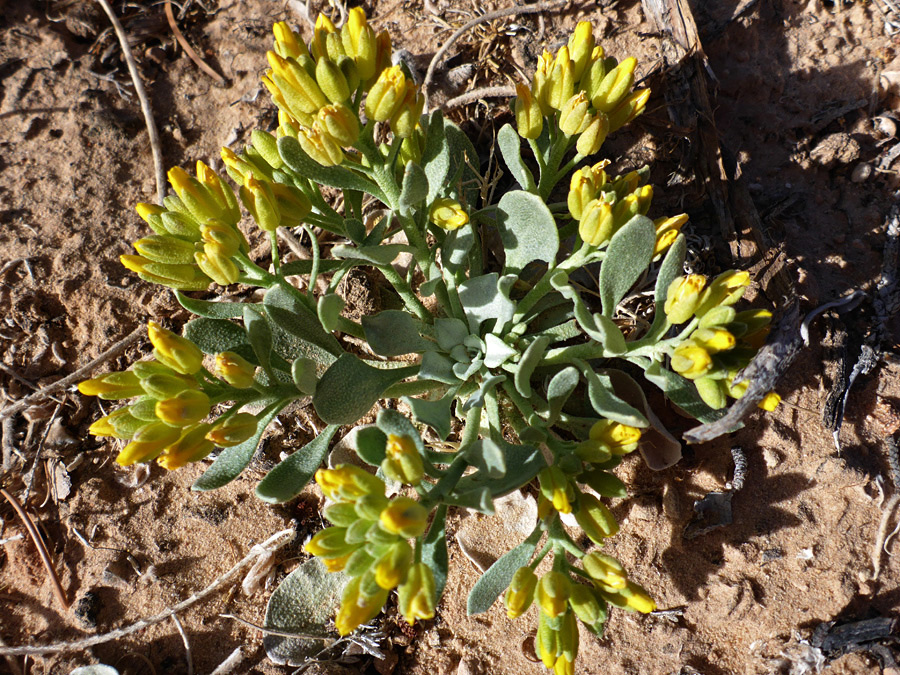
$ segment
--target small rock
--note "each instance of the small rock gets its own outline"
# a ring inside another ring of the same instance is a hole
[[[851,181],[855,183],[861,183],[867,180],[871,177],[873,170],[871,164],[863,162],[856,165],[853,170],[851,176]]]
[[[781,462],[781,458],[778,452],[771,448],[765,448],[763,451],[763,458],[765,463],[768,468],[774,468]]]

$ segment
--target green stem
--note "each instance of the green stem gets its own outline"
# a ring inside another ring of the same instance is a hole
[[[273,269],[276,277],[282,278],[280,271],[280,262],[277,236],[275,231],[271,231],[269,234],[272,259]]]
[[[603,345],[594,341],[550,350],[538,364],[539,367],[572,363],[576,360],[589,360],[603,357],[604,351]]]
[[[377,267],[394,288],[403,300],[408,310],[414,313],[422,320],[430,323],[433,318],[431,314],[407,284],[391,265],[386,265]]]
[[[436,381],[424,379],[420,380],[417,379],[410,382],[403,382],[395,384],[388,388],[381,397],[386,398],[398,398],[402,396],[417,396],[440,389],[446,385]]]
[[[338,316],[335,328],[337,330],[362,340],[365,340],[365,334],[361,325],[343,316]]]
[[[312,253],[312,264],[308,282],[307,294],[311,301],[314,301],[314,291],[316,284],[319,269],[320,255],[320,251],[317,239],[311,229],[303,224],[303,228],[310,238]]]
[[[499,410],[499,405],[497,397],[496,389],[492,389],[486,393],[484,398],[485,404],[485,410],[487,415],[491,440],[497,442],[502,440],[502,425]]]

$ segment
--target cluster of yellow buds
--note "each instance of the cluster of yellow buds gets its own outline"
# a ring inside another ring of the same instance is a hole
[[[689,338],[675,348],[671,355],[671,366],[674,371],[693,381],[702,399],[712,408],[721,409],[727,404],[727,397],[741,398],[746,390],[747,383],[735,385],[734,380],[738,372],[746,366],[763,344],[768,333],[772,315],[768,310],[756,309],[738,312],[732,307],[742,296],[750,281],[750,275],[744,271],[726,271],[708,284],[705,276],[696,274],[679,277],[669,285],[664,310],[669,323],[679,325],[692,319],[697,323]],[[759,405],[770,412],[781,402],[777,394],[771,392]]]
[[[595,45],[591,22],[579,22],[567,45],[560,48],[555,56],[545,51],[539,59],[530,88],[518,84],[515,106],[516,122],[519,134],[524,138],[535,139],[541,134],[545,117],[549,119],[558,113],[558,127],[566,137],[578,136],[575,149],[582,156],[589,156],[598,152],[608,133],[614,132],[643,112],[650,94],[649,88],[632,92],[636,60],[630,57],[619,64],[613,57],[606,57],[602,46]]]
[[[148,333],[154,349],[154,359],[137,362],[127,371],[110,373],[80,383],[78,387],[81,394],[98,396],[103,399],[137,399],[134,403],[120,408],[93,423],[88,431],[95,436],[109,436],[130,441],[118,455],[115,461],[124,466],[155,460],[167,469],[175,469],[204,458],[216,447],[228,447],[242,443],[252,437],[257,431],[257,416],[233,410],[213,422],[204,422],[211,412],[211,396],[203,390],[203,380],[197,376],[202,370],[203,354],[192,342],[165,329],[154,322],[149,322]],[[217,373],[227,384],[236,379],[246,385],[253,380],[254,367],[237,354],[227,352],[217,355]]]
[[[559,675],[574,673],[574,665],[579,643],[576,617],[594,634],[601,635],[607,618],[607,604],[644,613],[654,611],[655,603],[642,587],[628,579],[623,567],[616,558],[593,551],[582,559],[583,571],[590,580],[590,585],[575,582],[564,572],[554,569],[538,578],[531,566],[523,566],[516,571],[504,596],[508,618],[515,619],[525,613],[534,602],[538,607],[538,629],[536,639],[536,649],[545,666]]]
[[[225,285],[236,282],[240,271],[232,258],[240,252],[246,253],[249,249],[245,238],[237,227],[241,215],[237,200],[231,188],[207,164],[197,161],[195,178],[177,166],[168,172],[169,181],[176,194],[165,198],[162,205],[139,203],[136,208],[140,216],[148,223],[155,234],[138,240],[134,246],[139,255],[122,255],[120,259],[125,267],[135,272],[144,280],[181,290],[206,290],[213,281]]]
[[[642,175],[636,170],[611,180],[605,169],[610,164],[607,159],[591,166],[583,167],[572,174],[567,200],[569,211],[573,218],[579,222],[579,234],[582,240],[593,247],[604,246],[617,231],[635,215],[645,215],[649,210],[653,195],[652,185],[641,185]],[[654,256],[661,255],[674,241],[687,219],[685,214],[673,217],[660,219],[655,223],[657,230],[657,241]]]
[[[429,565],[414,561],[414,551],[408,540],[417,538],[424,534],[429,513],[419,502],[404,496],[386,498],[384,481],[354,465],[340,465],[332,469],[320,469],[315,477],[326,497],[334,502],[324,509],[324,515],[334,525],[317,533],[306,545],[306,551],[321,559],[329,571],[344,571],[352,578],[343,591],[341,606],[335,621],[339,634],[345,635],[375,617],[381,610],[391,590],[397,588],[400,614],[411,624],[417,619],[433,618],[436,601],[434,577]]]
[[[316,161],[325,166],[340,165],[346,158],[345,149],[355,146],[360,134],[359,102],[363,92],[367,93],[364,108],[369,121],[388,122],[395,137],[406,139],[415,133],[424,105],[424,99],[413,82],[405,74],[401,66],[391,66],[391,42],[387,31],[376,34],[368,24],[363,8],[350,8],[346,24],[339,30],[327,16],[320,14],[315,24],[313,41],[307,46],[287,23],[281,22],[274,25],[275,49],[267,53],[270,68],[262,79],[280,112],[278,133],[296,138],[305,152]]]

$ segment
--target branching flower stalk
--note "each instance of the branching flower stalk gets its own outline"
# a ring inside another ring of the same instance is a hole
[[[212,490],[236,478],[251,461],[266,426],[293,401],[308,398],[326,429],[268,473],[255,490],[259,498],[276,503],[294,498],[314,476],[329,501],[323,514],[333,525],[315,535],[306,550],[348,578],[335,626],[342,635],[373,619],[396,589],[401,614],[410,622],[432,618],[447,577],[446,515],[453,506],[493,514],[495,499],[537,480],[540,517],[532,535],[487,571],[468,596],[470,613],[486,611],[501,593],[511,618],[538,605],[537,650],[547,668],[572,674],[578,647],[577,620],[600,635],[610,606],[648,613],[655,603],[615,559],[598,550],[619,528],[604,499],[626,497],[626,488],[611,470],[637,448],[652,468],[663,469],[679,459],[679,446],[654,415],[643,392],[648,383],[660,388],[671,403],[700,421],[710,421],[747,388],[736,376],[763,344],[772,315],[764,309],[734,309],[751,280],[746,272],[728,271],[712,280],[684,273],[686,214],[648,219],[653,195],[645,169],[610,175],[611,160],[594,161],[607,136],[644,112],[650,90],[633,91],[635,60],[608,57],[584,21],[555,55],[543,52],[530,85],[518,84],[513,121],[501,128],[495,141],[516,188],[494,196],[470,140],[438,111],[423,116],[423,98],[404,65],[391,65],[391,39],[370,27],[362,10],[354,7],[340,29],[322,14],[308,45],[285,23],[276,24],[264,82],[280,112],[276,134],[255,130],[243,151],[221,150],[225,168],[238,190],[200,161],[193,176],[176,166],[168,173],[173,192],[159,204],[138,204],[137,211],[155,233],[134,243],[136,254],[122,256],[123,264],[147,281],[171,287],[182,306],[198,316],[178,335],[150,321],[153,358],[80,384],[82,394],[133,401],[92,424],[91,433],[128,440],[116,459],[121,464],[155,461],[171,470],[219,453],[193,488]],[[344,315],[338,284],[353,267],[377,268],[394,291],[382,311],[357,322]],[[387,408],[355,437],[360,464],[319,468],[339,427],[356,424],[382,397],[401,401],[413,420]],[[312,260],[282,261],[275,236],[279,227],[302,227],[311,240]],[[635,330],[621,306],[629,292],[646,291],[655,299],[651,322]],[[242,224],[241,204],[271,243],[270,265],[253,260]],[[235,283],[264,289],[261,302],[229,302],[192,296]],[[599,268],[598,302],[570,280],[588,265]],[[570,514],[597,549],[585,551],[565,532],[560,514]],[[349,351],[340,335],[364,339],[375,359]],[[457,441],[435,449],[422,441],[423,427],[445,442],[455,431]],[[338,211],[324,198],[323,186],[342,191],[343,207]],[[342,240],[325,254],[317,237],[324,231]],[[566,203],[549,203],[559,183],[568,180]],[[500,240],[503,251],[487,251],[483,242]],[[402,253],[412,257],[407,269],[394,265]],[[550,556],[550,570],[538,577],[537,566]],[[317,292],[319,278],[328,279],[326,292]],[[290,281],[304,276],[305,292]],[[773,393],[763,407],[778,405]]]

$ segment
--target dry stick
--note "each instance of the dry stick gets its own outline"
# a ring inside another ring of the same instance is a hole
[[[64,609],[68,609],[70,605],[67,599],[49,554],[45,546],[42,538],[33,521],[15,497],[3,488],[0,488],[0,493],[13,507],[23,522],[37,549],[43,563],[51,579],[54,593],[57,599]]]
[[[470,29],[482,23],[507,16],[515,16],[525,14],[532,14],[559,9],[569,4],[569,0],[558,0],[554,2],[543,2],[530,5],[512,7],[487,13],[468,22],[452,34],[447,41],[435,54],[429,64],[421,89],[425,101],[424,110],[429,111],[429,89],[438,65],[455,42]]]
[[[872,581],[877,580],[880,575],[881,569],[881,560],[883,553],[883,547],[888,533],[888,529],[895,510],[900,500],[900,493],[896,493],[888,500],[883,509],[883,514],[881,519],[871,555],[872,572],[868,579]]]
[[[83,649],[127,636],[171,617],[210,595],[230,581],[244,568],[253,562],[260,553],[276,551],[291,541],[295,533],[293,529],[286,529],[277,533],[261,544],[252,547],[248,554],[223,575],[219,577],[204,589],[161,613],[146,619],[142,619],[129,626],[111,631],[107,633],[69,642],[61,642],[43,646],[33,646],[0,648],[0,656],[37,655]]]
[[[291,632],[268,628],[251,622],[233,614],[227,613],[220,613],[219,617],[231,619],[245,626],[259,631],[265,634],[294,639],[305,639],[327,641],[333,641],[337,638],[303,633]]]
[[[59,391],[63,390],[69,386],[76,383],[96,367],[121,354],[130,346],[139,340],[145,332],[145,328],[140,326],[127,336],[118,342],[91,361],[71,374],[43,388],[12,405],[0,409],[0,419],[4,419],[19,412]]]
[[[448,110],[458,106],[465,105],[483,98],[508,98],[516,95],[516,89],[512,86],[494,86],[476,89],[462,94],[449,100],[441,106],[441,110]]]
[[[171,30],[175,38],[185,51],[189,58],[204,72],[209,75],[221,85],[225,85],[226,81],[224,77],[218,73],[202,60],[186,39],[179,29],[172,11],[171,0],[166,0],[165,5],[165,13]]]
[[[4,657],[11,674],[12,675],[23,675],[22,670],[14,658],[10,656]],[[5,647],[6,645],[5,641],[0,636],[0,647]]]
[[[185,648],[187,667],[187,675],[193,675],[193,665],[191,649],[188,637],[181,622],[175,613],[171,617],[176,628],[182,639]]]
[[[156,176],[158,201],[161,203],[166,195],[166,182],[159,137],[148,98],[139,74],[137,66],[128,43],[127,35],[109,3],[108,0],[96,0],[103,8],[110,20],[114,28],[140,102],[142,111],[148,131],[154,163]]]

